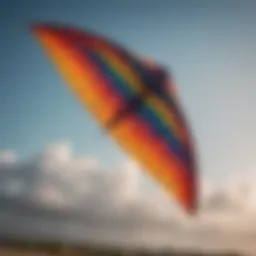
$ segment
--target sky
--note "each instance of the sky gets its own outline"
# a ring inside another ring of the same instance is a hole
[[[71,148],[74,154],[82,157],[82,167],[84,158],[93,159],[100,164],[102,172],[98,176],[105,175],[103,170],[113,170],[109,175],[119,175],[114,170],[126,170],[123,163],[131,164],[131,160],[119,149],[111,138],[102,135],[102,131],[87,112],[67,89],[29,30],[30,22],[55,21],[92,29],[117,41],[140,54],[150,57],[167,66],[174,75],[182,102],[195,136],[201,178],[207,184],[212,183],[213,191],[207,187],[211,196],[205,201],[226,213],[226,207],[235,204],[230,198],[230,194],[238,193],[243,194],[237,187],[237,177],[244,182],[249,184],[255,175],[256,129],[256,86],[256,75],[253,69],[256,65],[256,51],[255,44],[256,38],[255,15],[256,3],[252,1],[182,1],[160,0],[120,1],[114,0],[74,1],[28,1],[2,0],[0,4],[0,26],[1,30],[0,53],[0,147],[1,151],[0,160],[7,185],[3,185],[5,193],[17,194],[17,191],[24,191],[24,198],[31,194],[36,198],[43,193],[46,198],[55,198],[61,205],[67,203],[61,196],[68,180],[60,181],[61,188],[50,192],[51,196],[47,196],[45,187],[53,185],[50,177],[39,186],[38,180],[40,176],[52,177],[51,168],[45,166],[45,161],[62,162],[69,161],[72,170],[83,169],[70,155]],[[252,214],[253,204],[248,195],[245,207],[239,200],[238,207],[251,209],[245,212]],[[127,174],[137,185],[137,171],[130,167],[132,174]],[[68,186],[74,188],[80,174],[75,172],[73,181]],[[200,224],[200,232],[204,233],[208,224]],[[75,191],[73,196],[79,198],[84,192]],[[254,194],[253,186],[248,184],[251,198]],[[24,182],[31,185],[30,189],[24,190]],[[228,191],[220,184],[231,184]],[[138,195],[137,189],[129,185],[132,192]],[[110,188],[106,188],[107,193],[114,193]],[[17,177],[19,182],[9,183]],[[137,206],[133,206],[134,211],[139,213]],[[63,170],[56,165],[53,170]],[[154,220],[160,216],[147,217]],[[97,199],[90,197],[89,202]],[[44,187],[40,193],[40,186]],[[51,147],[58,148],[52,151]]]

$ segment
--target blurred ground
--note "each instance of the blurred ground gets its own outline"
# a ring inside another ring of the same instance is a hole
[[[0,249],[0,256],[48,256],[57,255],[53,253],[34,252],[22,252],[16,249]]]
[[[121,249],[113,248],[106,248],[95,246],[75,245],[71,245],[60,243],[48,243],[20,241],[0,241],[0,256],[244,256],[236,253],[214,253],[192,252],[181,252],[173,250],[161,252],[155,252],[140,250],[129,251]]]

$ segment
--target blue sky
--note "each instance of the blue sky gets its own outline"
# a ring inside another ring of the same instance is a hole
[[[117,147],[111,138],[105,136],[91,117],[67,89],[29,30],[30,23],[36,21],[58,21],[95,30],[112,38],[137,52],[153,58],[166,65],[174,74],[183,104],[196,137],[200,160],[200,172],[212,179],[219,179],[228,174],[241,171],[251,171],[256,165],[254,156],[256,151],[256,99],[256,75],[254,71],[256,64],[256,31],[255,2],[251,1],[192,1],[151,0],[129,1],[100,0],[90,1],[40,1],[26,0],[20,1],[2,0],[0,4],[0,26],[1,30],[0,53],[0,148],[15,150],[21,159],[25,159],[35,154],[48,144],[63,141],[71,141],[77,153],[95,156],[108,168],[116,168],[126,157]]]

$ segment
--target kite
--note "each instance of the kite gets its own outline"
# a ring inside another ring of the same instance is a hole
[[[52,24],[32,24],[32,32],[40,42],[66,83],[83,105],[91,114],[102,128],[132,157],[167,190],[168,194],[172,195],[188,214],[194,214],[197,209],[197,180],[194,147],[191,135],[179,102],[172,77],[163,66],[153,61],[140,56],[105,37],[90,31],[71,26]]]

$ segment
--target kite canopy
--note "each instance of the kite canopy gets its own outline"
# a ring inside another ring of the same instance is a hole
[[[69,86],[84,106],[104,129],[111,135],[122,148],[134,158],[179,202],[188,213],[194,213],[197,205],[196,173],[192,140],[187,126],[176,97],[172,80],[166,71],[159,65],[154,62],[143,59],[105,38],[89,31],[84,31],[77,28],[47,24],[34,24],[33,32],[39,40]]]

